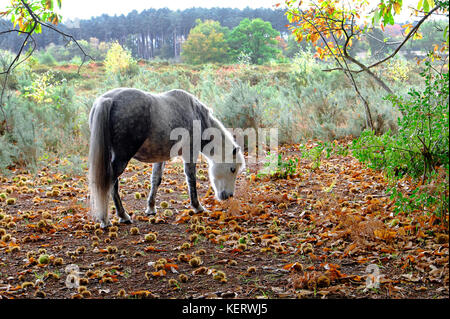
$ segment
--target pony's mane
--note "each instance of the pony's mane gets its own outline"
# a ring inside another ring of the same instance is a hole
[[[193,104],[197,107],[197,111],[202,119],[202,126],[204,125],[206,129],[211,127],[219,129],[223,135],[227,142],[231,143],[233,146],[233,148],[237,148],[238,150],[235,155],[236,162],[241,164],[240,171],[245,167],[245,160],[240,147],[236,142],[233,136],[229,130],[213,115],[213,110],[209,107],[204,104],[195,97],[196,96],[190,95],[193,99]]]
[[[202,124],[207,128],[211,127],[218,128],[224,135],[233,145],[233,146],[238,147],[238,145],[235,141],[230,131],[224,127],[224,126],[214,115],[212,109],[204,104],[200,101],[194,96],[188,92],[190,94],[195,106],[197,107],[197,112],[202,120],[203,118]]]

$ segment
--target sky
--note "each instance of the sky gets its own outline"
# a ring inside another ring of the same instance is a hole
[[[206,8],[217,7],[229,7],[242,9],[246,7],[257,8],[263,7],[268,8],[274,8],[275,3],[283,3],[285,0],[172,0],[168,1],[154,0],[62,0],[61,14],[63,18],[63,22],[77,18],[80,19],[86,19],[104,14],[113,15],[127,14],[135,9],[139,12],[145,9],[154,8],[160,8],[167,7],[173,10],[181,10],[194,7],[202,7]],[[408,20],[409,16],[408,10],[403,10],[401,16],[396,16],[396,21]],[[416,6],[419,0],[403,0],[404,7],[412,6]],[[11,0],[0,0],[0,10],[9,4]],[[371,0],[376,4],[380,0]]]

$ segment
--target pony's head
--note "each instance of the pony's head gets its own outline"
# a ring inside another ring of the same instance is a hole
[[[245,166],[245,161],[243,155],[239,146],[235,146],[233,149],[233,160],[229,162],[211,162],[209,166],[209,174],[212,186],[215,192],[216,197],[220,200],[225,200],[234,195],[235,186],[235,182],[238,174],[242,171]]]

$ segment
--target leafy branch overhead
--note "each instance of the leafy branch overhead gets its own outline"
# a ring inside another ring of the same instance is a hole
[[[373,130],[373,122],[368,101],[360,94],[358,85],[353,75],[359,73],[364,72],[371,76],[389,95],[394,93],[381,77],[375,74],[371,69],[382,64],[395,56],[404,45],[412,38],[420,38],[419,27],[436,11],[448,11],[448,2],[436,4],[431,0],[421,0],[413,13],[417,14],[422,11],[424,15],[415,26],[407,26],[404,34],[404,38],[390,55],[369,65],[363,63],[351,54],[351,48],[354,41],[360,40],[381,21],[380,27],[384,29],[385,24],[394,24],[394,15],[400,14],[402,7],[402,0],[382,1],[373,11],[372,18],[370,22],[366,17],[361,17],[362,13],[370,9],[368,0],[355,0],[350,2],[338,0],[323,0],[311,1],[306,4],[301,1],[286,0],[287,9],[286,16],[290,23],[289,28],[299,43],[304,40],[310,42],[315,48],[316,52],[315,56],[322,60],[333,59],[338,67],[325,71],[342,70],[347,76],[366,107],[367,125]],[[378,41],[383,42],[380,38]]]
[[[12,0],[10,6],[6,8],[7,10],[0,13],[0,16],[10,16],[13,24],[14,28],[18,25],[21,32],[30,33],[42,33],[42,25],[38,22],[40,21],[44,23],[50,23],[54,25],[57,25],[61,19],[61,15],[55,12],[54,2],[56,2],[58,8],[61,9],[61,0],[38,0],[26,1]]]
[[[414,26],[410,24],[404,25],[404,40],[398,43],[398,46],[391,55],[366,67],[362,66],[349,55],[349,51],[355,40],[360,40],[362,36],[371,36],[367,34],[379,25],[383,29],[388,24],[394,25],[394,15],[400,14],[402,10],[402,0],[393,0],[386,3],[382,2],[373,10],[372,16],[361,18],[361,13],[371,10],[368,1],[356,0],[350,2],[338,0],[326,0],[311,1],[307,6],[301,1],[285,0],[287,6],[286,17],[290,23],[289,28],[299,42],[305,40],[311,43],[316,49],[316,57],[326,60],[332,57],[344,63],[343,59],[348,59],[359,66],[360,70],[348,70],[355,73],[366,71],[392,58],[410,38],[415,39],[423,37],[419,31],[421,24],[434,13],[443,12],[448,12],[448,1],[436,3],[432,0],[420,0],[417,9],[413,9],[413,15],[418,16],[421,12],[423,15]],[[444,32],[444,37],[448,47],[448,32]],[[381,42],[386,42],[382,39],[377,39]]]

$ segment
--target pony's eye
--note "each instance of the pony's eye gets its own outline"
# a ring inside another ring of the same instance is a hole
[[[235,167],[231,167],[230,170],[232,173],[235,173],[236,169]]]

